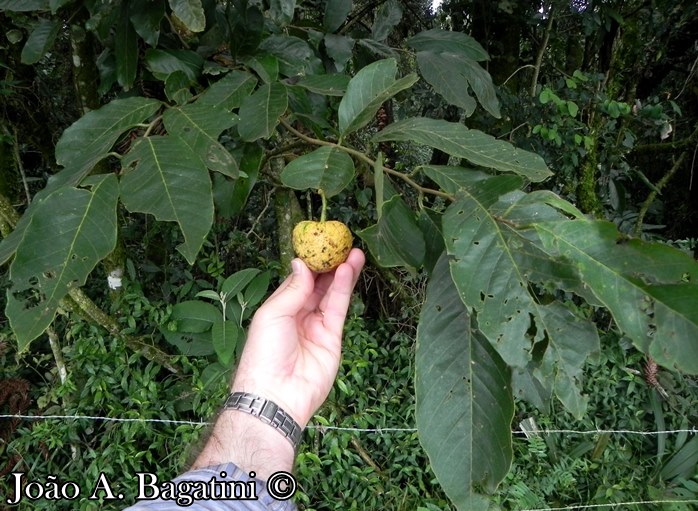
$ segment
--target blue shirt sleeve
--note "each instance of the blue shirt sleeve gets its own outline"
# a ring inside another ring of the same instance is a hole
[[[123,511],[172,511],[186,509],[197,511],[295,511],[297,508],[291,500],[277,500],[270,495],[266,485],[276,482],[272,492],[290,493],[289,498],[295,491],[295,480],[289,480],[290,475],[280,476],[275,479],[275,473],[267,482],[251,477],[232,463],[227,463],[186,472],[171,481],[159,481],[154,474],[144,473],[138,474],[138,488],[137,503]]]

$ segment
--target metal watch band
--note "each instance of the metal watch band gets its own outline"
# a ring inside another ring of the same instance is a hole
[[[301,440],[302,430],[298,423],[280,407],[271,401],[253,394],[244,392],[234,392],[230,394],[225,403],[224,408],[229,409],[238,410],[252,415],[258,418],[263,422],[275,428],[289,440],[295,450],[298,446]]]

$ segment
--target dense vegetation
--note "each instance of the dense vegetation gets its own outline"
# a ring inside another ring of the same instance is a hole
[[[622,509],[689,510],[698,500],[698,407],[697,191],[693,179],[698,133],[698,4],[682,0],[505,1],[450,0],[433,13],[430,5],[416,1],[175,0],[136,1],[0,0],[2,125],[0,135],[0,261],[5,315],[0,318],[0,413],[137,419],[126,423],[92,419],[0,420],[0,496],[8,496],[9,472],[76,481],[87,495],[103,472],[127,497],[102,507],[115,510],[132,501],[135,471],[154,470],[164,479],[179,473],[223,398],[250,316],[289,268],[291,227],[302,217],[317,216],[328,199],[328,216],[348,223],[370,258],[347,321],[344,356],[336,386],[306,435],[297,463],[301,509],[524,509],[656,500],[655,504],[623,504]],[[93,509],[93,501],[39,501],[25,504],[27,509]],[[682,431],[662,434],[550,432],[546,430]]]

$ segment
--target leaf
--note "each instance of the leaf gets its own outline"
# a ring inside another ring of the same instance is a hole
[[[168,0],[170,6],[175,15],[179,18],[190,31],[195,32],[202,32],[205,28],[205,15],[201,0]]]
[[[49,10],[49,4],[48,0],[0,0],[0,10],[6,11],[23,12],[32,11]]]
[[[350,79],[349,76],[342,74],[330,74],[326,75],[315,75],[307,76],[295,84],[315,93],[328,96],[342,96],[345,92]]]
[[[625,240],[612,223],[585,219],[536,224],[535,228],[545,248],[551,255],[563,258],[576,268],[583,283],[611,313],[618,326],[640,350],[654,358],[660,365],[693,374],[698,374],[698,287],[698,263],[681,251],[656,243],[648,243],[637,240]]]
[[[211,329],[212,325],[221,319],[221,311],[213,305],[209,303],[197,300],[189,300],[173,305],[170,320],[174,321],[176,325],[176,331],[183,333],[201,333],[206,332]]]
[[[270,7],[269,12],[271,19],[275,21],[278,25],[283,26],[287,25],[292,21],[296,4],[296,0],[270,0]]]
[[[145,53],[145,64],[157,79],[165,81],[170,74],[179,71],[183,72],[192,83],[195,83],[199,76],[204,62],[202,57],[195,52],[187,50],[164,50],[149,48]]]
[[[156,219],[163,221],[177,221],[186,241],[177,248],[192,265],[211,227],[213,220],[212,186],[206,168],[200,159],[191,153],[182,139],[172,134],[166,137],[158,136],[142,138],[136,143],[122,161],[122,166],[126,168],[135,163],[135,168],[125,174],[121,180],[121,201],[129,211],[153,214]]]
[[[385,59],[371,64],[361,69],[350,81],[345,94],[340,103],[338,112],[339,120],[339,129],[343,136],[359,129],[367,124],[372,120],[383,103],[399,92],[412,86],[418,79],[417,75],[411,74],[406,76],[399,80],[394,80],[397,72],[397,64],[395,59]]]
[[[238,130],[242,139],[246,141],[252,141],[262,138],[269,138],[274,131],[280,117],[287,110],[288,100],[286,89],[282,84],[275,82],[270,84],[264,84],[253,94],[243,99],[239,112],[239,121]]]
[[[428,177],[438,184],[445,191],[453,195],[457,194],[462,190],[472,190],[484,182],[493,178],[493,176],[481,171],[454,166],[425,165],[421,167],[422,172]],[[511,175],[506,176],[497,176],[499,186],[494,190],[494,194],[491,199],[493,201],[501,195],[520,188],[523,184],[523,180],[519,176]]]
[[[488,54],[476,40],[462,32],[450,31],[439,29],[430,29],[432,30],[423,31],[407,40],[407,45],[417,51],[429,51],[437,53],[445,52],[463,55],[472,60],[477,61],[482,61],[489,60]]]
[[[246,311],[251,312],[251,308],[259,304],[266,295],[270,280],[270,275],[269,271],[265,271],[254,278],[250,283],[246,290],[245,289],[243,300],[246,306]]]
[[[271,55],[265,55],[260,57],[248,57],[244,59],[244,64],[254,71],[261,78],[264,83],[270,83],[278,80],[279,70],[279,62],[277,58]]]
[[[439,258],[445,249],[445,245],[441,228],[442,214],[428,208],[422,208],[418,218],[418,225],[423,234],[425,245],[425,250],[424,267],[431,274]]]
[[[474,164],[504,172],[511,172],[521,175],[534,182],[542,181],[552,175],[544,161],[539,155],[516,148],[507,142],[496,139],[477,130],[469,130],[463,124],[425,118],[410,118],[390,124],[373,137],[373,142],[394,141],[412,141],[436,148],[456,157],[465,158]]]
[[[419,318],[415,359],[416,420],[420,441],[428,455],[431,466],[440,484],[459,511],[488,511],[490,503],[487,494],[492,494],[509,470],[513,456],[510,427],[514,411],[508,368],[484,337],[471,327],[471,321],[454,285],[449,272],[448,260],[444,255],[437,264],[427,288],[426,299]]]
[[[233,126],[236,122],[236,116],[221,109],[202,104],[197,103],[169,109],[163,114],[163,121],[168,133],[179,136],[183,140],[196,156],[200,158],[209,169],[220,172],[234,179],[238,177],[239,171],[237,162],[222,144],[217,141],[223,131]]]
[[[372,28],[372,39],[381,42],[385,40],[399,23],[402,18],[402,9],[399,3],[394,0],[388,0],[387,2],[383,3],[376,13],[375,19]]]
[[[467,87],[469,85],[477,97],[481,105],[494,117],[500,118],[499,104],[491,77],[488,72],[473,60],[463,56],[450,53],[438,53],[422,51],[417,53],[417,61],[423,77],[446,101],[465,110],[466,117],[474,112],[476,104],[474,99],[468,94]]]
[[[139,97],[134,97],[125,99],[117,99],[98,109],[89,112],[79,119],[64,131],[56,146],[56,162],[65,167],[62,171],[50,178],[47,188],[54,190],[62,186],[76,186],[93,168],[98,162],[104,158],[121,135],[128,130],[152,116],[161,106],[160,101]]]
[[[334,32],[343,24],[351,10],[353,1],[351,0],[327,0],[324,13],[323,21],[323,25],[327,32]]]
[[[549,343],[543,357],[540,367],[533,373],[543,386],[550,385],[558,398],[572,415],[580,419],[585,415],[588,398],[581,395],[580,390],[582,386],[582,370],[589,357],[600,350],[600,342],[595,325],[589,321],[584,321],[574,316],[568,309],[557,303],[552,303],[538,308],[539,315],[538,319],[539,325],[548,333]]]
[[[226,294],[226,299],[237,296],[238,293],[242,292],[245,287],[260,273],[260,270],[253,268],[247,268],[239,271],[226,278],[221,287],[221,292]]]
[[[165,94],[169,100],[179,105],[182,105],[188,102],[192,97],[191,88],[192,82],[183,71],[176,71],[167,76],[165,83]]]
[[[344,189],[353,179],[355,170],[353,160],[345,152],[333,147],[324,146],[291,161],[282,171],[280,177],[282,183],[286,186],[300,190],[305,190],[310,188],[318,190],[322,189],[328,198],[336,195]]]
[[[235,181],[233,190],[229,198],[231,206],[231,217],[239,214],[243,209],[253,188],[256,183],[258,177],[263,156],[263,151],[261,147],[255,144],[249,144],[245,146],[240,166],[241,171],[245,173],[247,177],[241,177]]]
[[[347,64],[351,58],[355,42],[354,38],[332,34],[326,34],[324,38],[325,48],[329,57],[334,61],[335,70],[340,72],[345,70]]]
[[[91,177],[87,184],[92,190],[67,187],[55,192],[42,201],[35,210],[20,242],[10,269],[11,286],[7,292],[6,313],[16,337],[19,351],[25,351],[32,340],[40,336],[52,322],[60,302],[72,287],[82,286],[97,263],[113,251],[116,245],[116,209],[118,194],[118,185],[115,175],[110,174]]]
[[[55,40],[61,25],[57,20],[47,19],[41,19],[30,34],[21,52],[21,63],[29,65],[35,64],[43,57],[53,44]]]
[[[123,2],[120,15],[118,19],[114,37],[114,46],[116,61],[117,80],[120,86],[125,90],[129,90],[133,84],[137,75],[138,53],[138,44],[137,35],[131,23],[129,15],[130,11],[130,2]]]
[[[196,103],[219,107],[229,111],[240,106],[242,100],[251,94],[257,82],[256,78],[249,73],[233,70],[221,79],[213,84],[197,99]]]
[[[407,206],[399,195],[395,195],[389,200],[383,203],[383,209],[378,223],[356,233],[366,242],[370,251],[382,267],[408,266],[414,268],[420,267],[423,262],[425,251],[424,237],[416,223],[413,211]]]
[[[295,36],[279,35],[273,35],[268,37],[259,45],[259,49],[264,51],[276,57],[279,61],[279,69],[281,74],[287,77],[296,76],[302,76],[323,73],[323,68],[320,59],[316,56],[314,51],[307,42]]]
[[[146,2],[132,2],[130,5],[130,20],[136,32],[148,45],[153,47],[157,46],[160,33],[160,24],[165,15],[165,0],[153,0]]]
[[[232,360],[238,341],[241,337],[242,331],[239,325],[234,321],[229,320],[223,321],[222,319],[213,324],[211,331],[212,343],[220,363],[227,366]]]

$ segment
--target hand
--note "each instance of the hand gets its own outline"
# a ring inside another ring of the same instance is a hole
[[[342,332],[352,292],[365,261],[362,250],[352,249],[347,260],[332,273],[316,275],[298,258],[293,261],[293,273],[260,308],[254,315],[240,362],[231,390],[249,392],[273,401],[304,427],[326,398],[334,382],[340,361]],[[257,418],[238,410],[223,410],[217,421],[209,438],[191,468],[199,468],[230,462],[247,471],[254,471],[262,481],[278,470],[291,471],[295,455],[292,445],[277,431]]]
[[[274,401],[304,427],[326,398],[335,380],[340,360],[343,328],[352,292],[365,260],[363,252],[353,248],[346,262],[330,273],[315,275],[299,258],[292,261],[293,273],[267,300],[254,315],[245,346],[231,390],[249,392]]]

